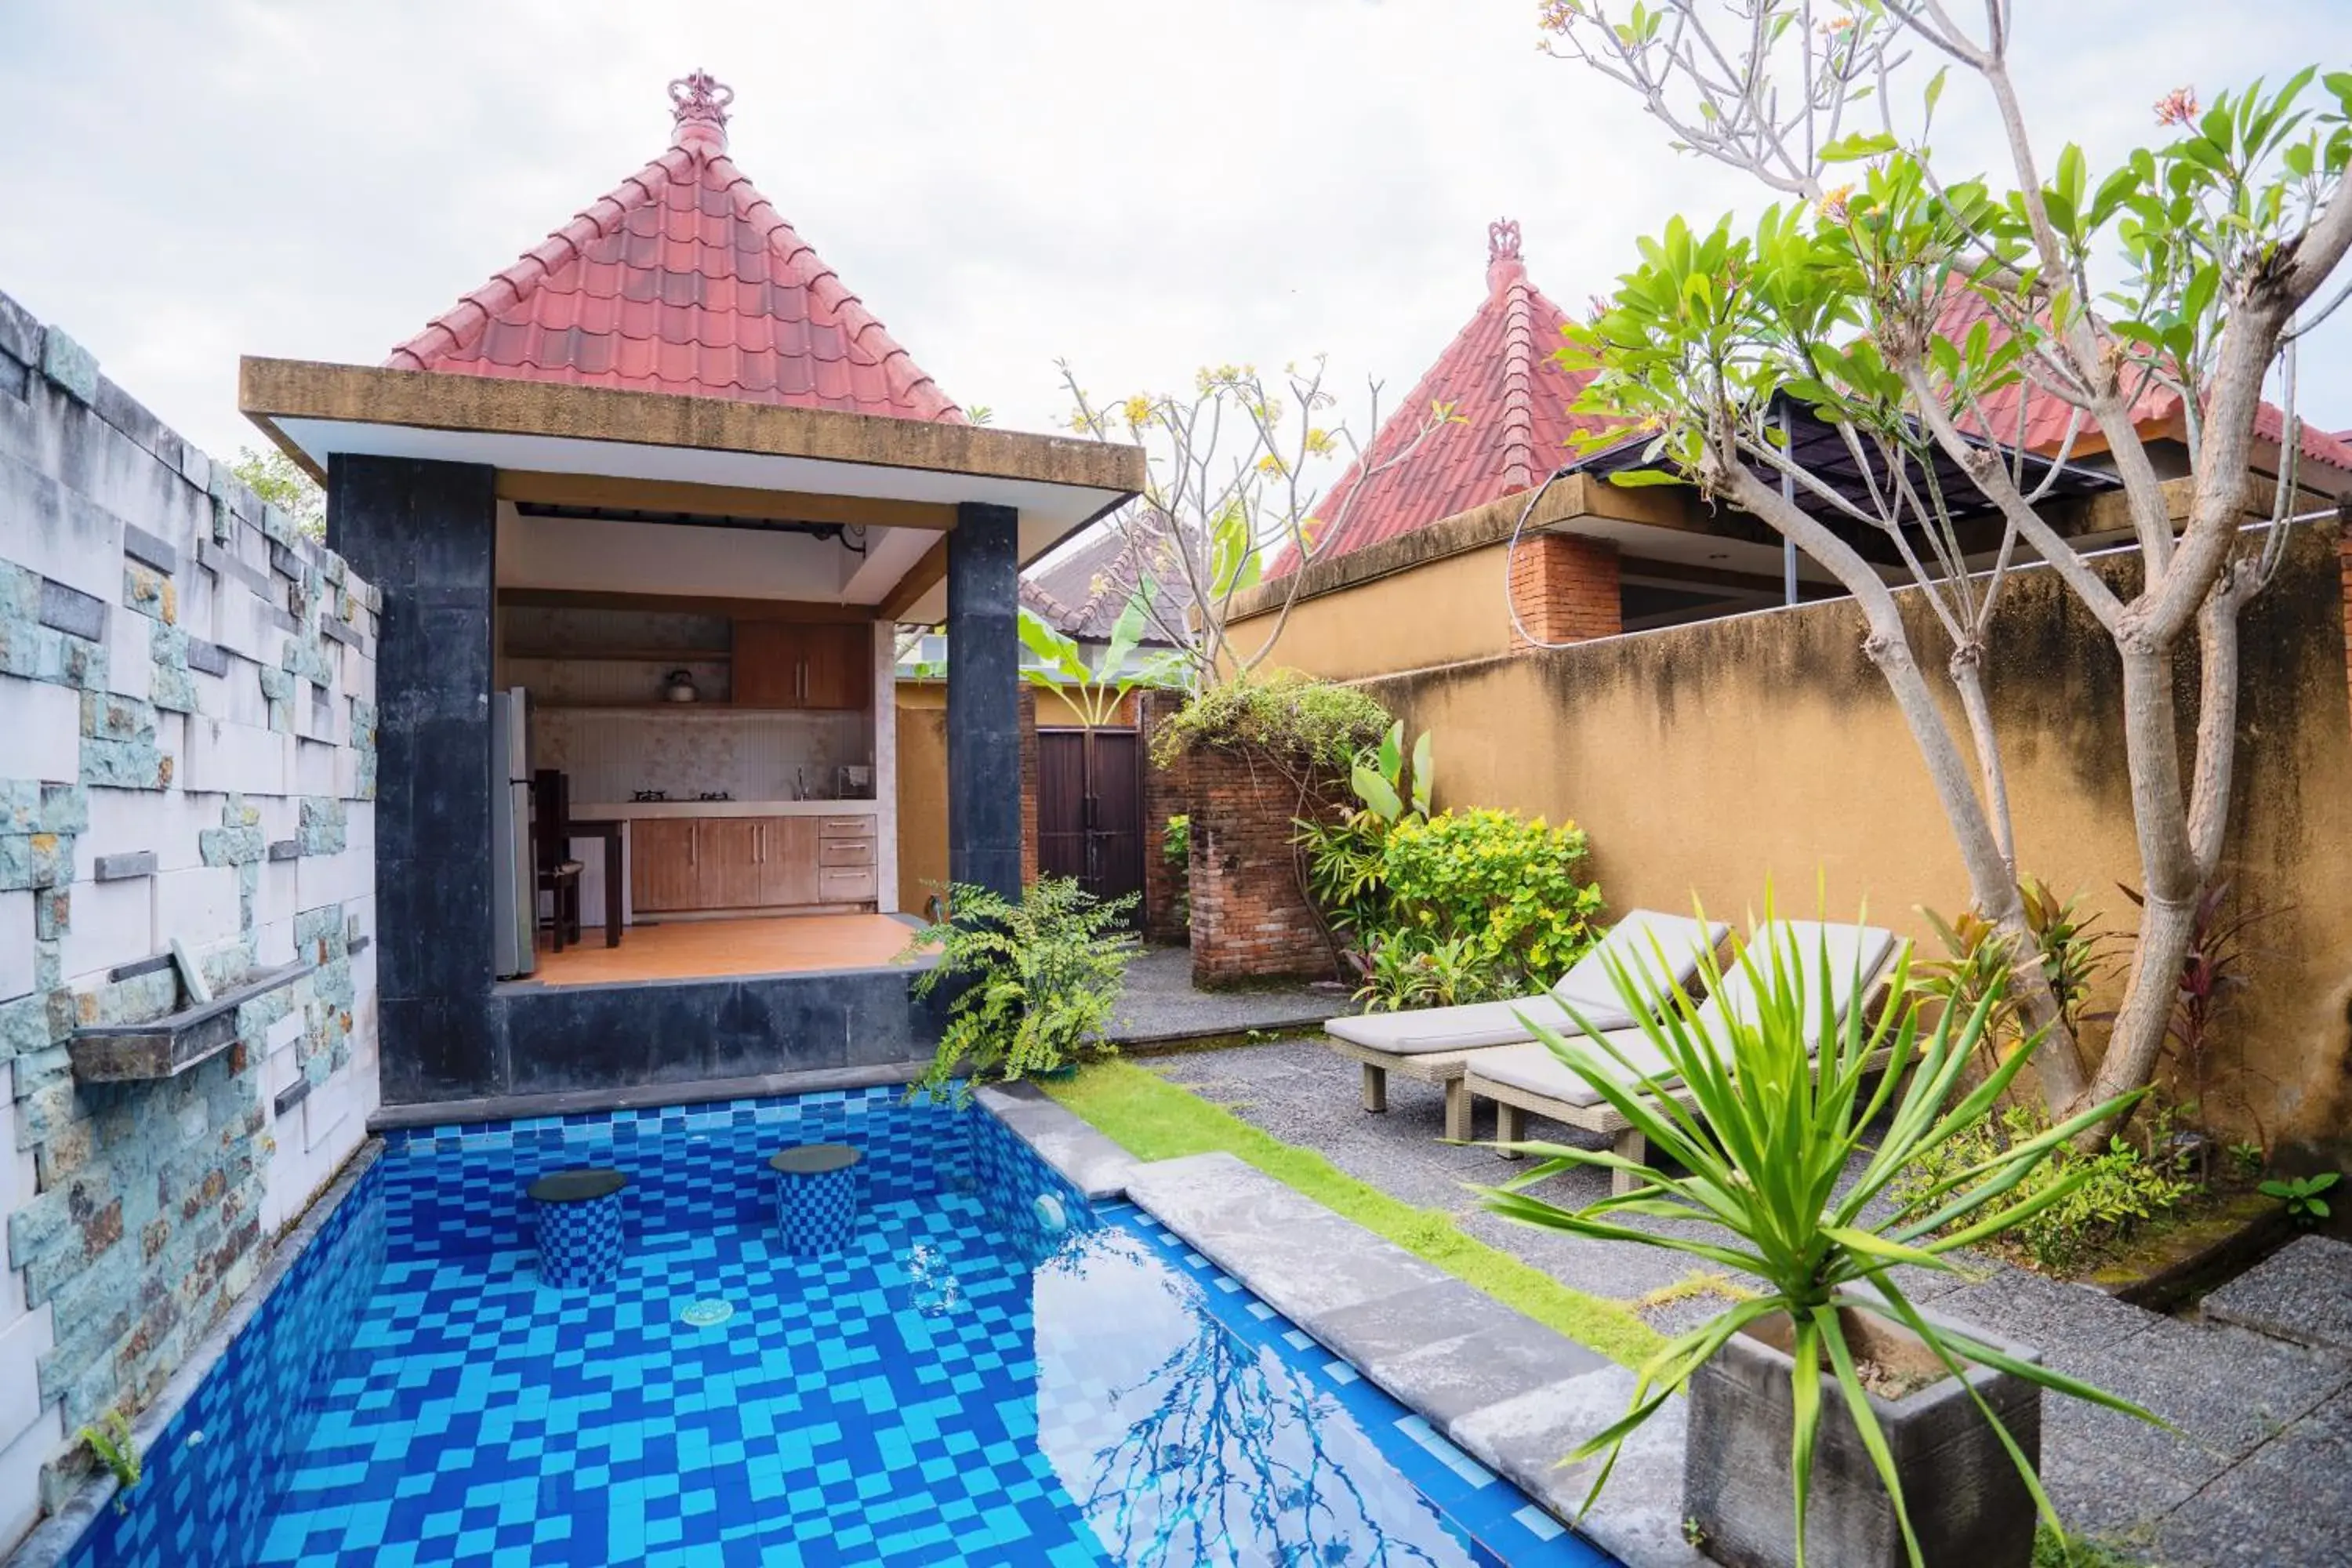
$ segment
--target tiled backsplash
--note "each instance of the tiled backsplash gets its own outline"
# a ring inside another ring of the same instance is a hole
[[[832,795],[840,764],[871,764],[874,748],[870,717],[864,713],[769,711],[729,715],[703,710],[673,717],[657,711],[539,709],[532,710],[532,764],[570,773],[572,800],[582,803],[627,802],[635,790],[653,789],[688,800],[701,792],[724,791],[740,800],[793,799],[796,769],[804,773],[810,795]]]

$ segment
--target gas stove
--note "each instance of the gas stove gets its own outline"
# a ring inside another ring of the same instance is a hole
[[[704,791],[698,793],[695,798],[699,802],[728,802],[733,799],[731,793],[725,791]]]
[[[631,799],[633,803],[658,803],[667,801],[669,797],[667,791],[656,789],[638,789],[632,792]]]

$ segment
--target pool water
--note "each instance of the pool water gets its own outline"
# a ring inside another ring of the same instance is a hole
[[[68,1561],[77,1568],[402,1564],[1596,1564],[1604,1559],[1137,1210],[1086,1202],[988,1115],[873,1091],[395,1135],[152,1451],[128,1512],[103,1512]],[[538,1283],[520,1190],[541,1170],[612,1163],[631,1173],[628,1261],[612,1287],[559,1292]],[[784,1144],[846,1141],[866,1151],[864,1206],[849,1249],[814,1262],[786,1257],[776,1244],[764,1156]]]

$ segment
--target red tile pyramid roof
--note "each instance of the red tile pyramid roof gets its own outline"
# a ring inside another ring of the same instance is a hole
[[[1528,279],[1517,222],[1504,219],[1490,226],[1487,293],[1478,309],[1376,434],[1368,449],[1374,468],[1412,439],[1436,402],[1451,403],[1465,422],[1439,430],[1407,459],[1375,474],[1352,506],[1346,500],[1360,481],[1360,463],[1350,466],[1313,512],[1327,522],[1347,506],[1336,531],[1326,535],[1314,558],[1336,558],[1532,487],[1569,460],[1568,439],[1572,431],[1601,427],[1602,422],[1568,413],[1591,375],[1564,370],[1551,357],[1567,315]],[[1297,565],[1296,552],[1286,547],[1268,566],[1266,575],[1281,575]]]
[[[621,388],[955,423],[966,416],[727,157],[725,126],[732,91],[699,70],[670,85],[676,131],[671,147],[392,353],[387,367]]]
[[[2074,408],[2058,396],[2021,380],[1981,398],[1982,420],[1963,417],[1964,427],[2004,445],[2021,445],[2030,451],[2053,457],[2064,444]],[[1978,321],[1984,321],[1994,345],[2007,340],[2008,331],[1977,292],[1956,285],[1948,294],[1936,330],[1938,334],[1961,342]],[[2133,425],[2145,436],[2183,437],[2181,397],[2170,388],[2151,384],[2139,393],[2129,410]],[[2344,438],[2306,423],[2302,428],[2301,458],[2352,474],[2352,447]],[[2256,411],[2255,432],[2260,438],[2276,445],[2284,434],[2284,414],[2277,405],[2264,401]],[[2105,451],[2107,444],[2097,426],[2085,416],[2074,441],[2073,457],[2080,458]],[[2025,409],[2024,437],[2019,442],[2020,403]]]

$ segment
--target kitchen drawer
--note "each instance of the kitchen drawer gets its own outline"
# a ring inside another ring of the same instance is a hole
[[[820,869],[820,901],[826,903],[865,901],[877,898],[877,871],[871,867],[828,867]]]
[[[875,841],[871,838],[826,838],[820,841],[820,864],[824,867],[870,867],[876,864]]]
[[[860,815],[856,816],[830,816],[821,818],[820,835],[824,838],[873,837],[876,832],[874,816]]]

